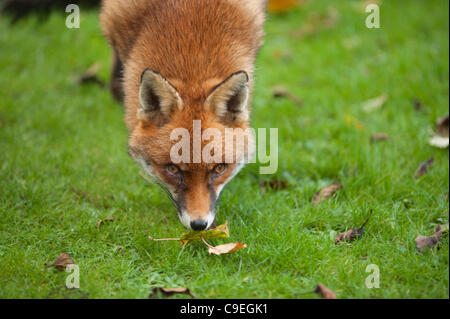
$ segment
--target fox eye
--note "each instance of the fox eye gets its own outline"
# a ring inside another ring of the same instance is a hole
[[[180,171],[179,167],[177,167],[177,166],[173,164],[171,164],[167,165],[167,168],[166,168],[168,172],[172,175],[178,175]]]
[[[213,171],[216,175],[220,175],[223,174],[226,169],[226,164],[218,164],[218,165],[214,167]]]

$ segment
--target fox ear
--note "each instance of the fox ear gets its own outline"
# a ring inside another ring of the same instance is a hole
[[[180,96],[174,86],[159,73],[149,68],[148,68],[141,74],[141,81],[139,91],[139,106],[137,114],[137,119],[148,121],[155,121],[159,123],[166,121],[168,117],[174,109],[181,109],[182,103]]]
[[[248,98],[249,94],[248,82],[249,78],[245,71],[238,71],[213,88],[206,101],[206,105],[224,122],[229,122],[233,123],[248,120],[249,116]]]

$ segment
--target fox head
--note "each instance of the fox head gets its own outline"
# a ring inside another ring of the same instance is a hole
[[[249,78],[244,70],[229,75],[226,79],[214,79],[200,96],[191,97],[184,89],[182,94],[176,89],[176,80],[173,84],[161,74],[151,69],[147,69],[142,73],[139,90],[139,105],[137,109],[137,123],[131,133],[129,140],[129,154],[152,180],[163,188],[177,208],[179,219],[185,227],[195,230],[208,229],[214,222],[216,204],[223,187],[237,174],[251,154],[254,143],[253,135],[249,133]]]

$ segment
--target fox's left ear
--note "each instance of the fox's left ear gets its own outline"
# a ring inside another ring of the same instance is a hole
[[[149,68],[148,68],[142,73],[139,91],[139,106],[137,115],[138,119],[150,122],[162,123],[167,120],[171,113],[176,109],[181,109],[182,103],[180,96],[174,86],[165,78],[159,73]]]
[[[213,88],[206,101],[206,106],[212,110],[216,115],[220,119],[224,122],[229,123],[244,122],[248,121],[249,115],[248,97],[249,95],[248,81],[249,79],[247,73],[244,71],[238,71]]]

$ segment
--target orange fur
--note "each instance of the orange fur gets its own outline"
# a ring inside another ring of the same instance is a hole
[[[124,104],[126,108],[125,121],[130,132],[129,146],[133,150],[137,150],[150,161],[157,175],[168,184],[172,183],[164,172],[164,166],[171,162],[168,151],[175,142],[169,140],[171,129],[182,127],[192,132],[192,120],[202,120],[202,129],[215,126],[223,133],[226,127],[239,127],[245,130],[248,126],[247,118],[231,123],[225,123],[218,117],[213,108],[205,106],[208,96],[216,86],[238,71],[244,71],[248,74],[249,108],[253,84],[254,61],[258,50],[262,42],[265,4],[267,0],[103,0],[100,18],[102,29],[114,51],[124,66],[123,75]],[[182,107],[172,109],[167,122],[157,122],[137,116],[139,107],[139,93],[142,72],[148,68],[157,71],[175,88],[182,102]],[[185,196],[187,211],[195,218],[201,218],[210,202],[206,187],[202,187],[207,181],[206,175],[212,168],[211,164],[201,163],[183,164],[182,170],[186,172],[186,185]],[[228,173],[216,180],[212,186],[215,190],[232,173],[230,168]]]

